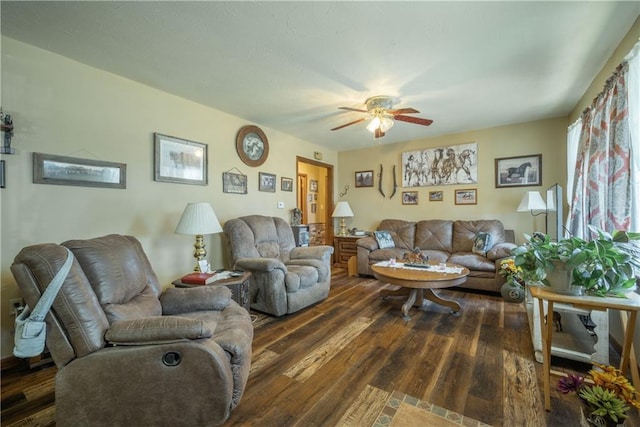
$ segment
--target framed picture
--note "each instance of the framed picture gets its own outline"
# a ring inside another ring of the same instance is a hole
[[[406,191],[402,192],[402,204],[405,205],[417,205],[418,203],[418,192],[416,191]]]
[[[266,135],[259,127],[252,125],[241,127],[236,137],[236,150],[241,160],[249,166],[254,167],[262,165],[267,159],[269,152],[269,144]]]
[[[318,190],[318,181],[316,180],[310,180],[309,183],[309,191],[312,192],[317,192]]]
[[[317,193],[313,195],[314,199],[314,201],[317,201],[318,194]]]
[[[259,172],[259,191],[268,192],[276,192],[276,175],[269,173]]]
[[[313,203],[309,206],[311,206],[311,213],[315,214],[317,211],[317,204],[315,203]]]
[[[5,179],[6,175],[5,174],[5,160],[0,160],[0,188],[6,188],[5,183]]]
[[[206,144],[155,133],[154,136],[154,181],[199,185],[207,185],[208,181],[208,173],[207,169],[208,161]]]
[[[247,194],[247,176],[241,173],[223,172],[223,193],[243,194]]]
[[[281,191],[293,192],[293,180],[292,178],[288,178],[282,177],[281,180]]]
[[[365,171],[355,171],[355,188],[362,187],[373,187],[373,170],[369,170]]]
[[[477,189],[459,189],[455,191],[455,196],[454,200],[456,205],[477,205]]]
[[[429,201],[443,201],[443,191],[430,191],[429,194]]]
[[[478,183],[478,150],[477,143],[471,143],[454,145],[403,152],[401,156],[402,166],[402,187],[416,187],[450,185],[470,185]]]
[[[542,165],[541,154],[513,157],[495,159],[495,188],[531,186],[538,186],[542,185]]]
[[[68,185],[79,186],[98,187],[122,189],[126,189],[126,164],[102,161],[39,153],[33,153],[33,182],[40,184]]]

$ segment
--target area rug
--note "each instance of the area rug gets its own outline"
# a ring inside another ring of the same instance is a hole
[[[452,427],[456,426],[475,427],[491,427],[491,426],[471,418],[405,394],[394,391],[388,399],[384,407],[372,427],[413,427],[417,426],[432,427]]]

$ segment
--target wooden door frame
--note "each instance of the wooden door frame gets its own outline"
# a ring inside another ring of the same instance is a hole
[[[327,169],[327,189],[325,192],[325,206],[328,206],[325,210],[326,238],[326,244],[333,246],[334,229],[333,222],[331,215],[333,211],[334,174],[333,165],[306,158],[300,156],[296,156],[296,180],[298,179],[299,173],[299,164],[303,163]]]

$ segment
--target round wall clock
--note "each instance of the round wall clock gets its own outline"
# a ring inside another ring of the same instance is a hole
[[[237,135],[236,142],[236,148],[239,156],[243,162],[249,166],[254,167],[262,165],[267,159],[269,151],[269,146],[267,138],[264,132],[259,127],[252,125],[241,127]]]

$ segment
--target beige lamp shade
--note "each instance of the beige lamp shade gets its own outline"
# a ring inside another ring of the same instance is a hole
[[[176,228],[175,233],[180,234],[197,235],[212,234],[219,233],[223,231],[218,219],[210,204],[202,202],[204,203],[188,203]]]
[[[200,265],[200,261],[205,260],[207,254],[206,250],[206,246],[202,235],[219,233],[223,231],[218,219],[209,203],[188,203],[176,228],[174,233],[181,234],[195,235],[194,251],[193,255],[196,260],[194,271],[201,271]]]
[[[332,217],[352,217],[355,215],[354,214],[347,201],[342,201],[337,203],[332,214]]]
[[[534,191],[529,191],[523,195],[523,197],[517,209],[518,212],[533,211],[546,211],[546,204],[542,198],[540,192]]]

